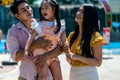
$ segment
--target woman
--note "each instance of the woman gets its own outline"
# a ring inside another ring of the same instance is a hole
[[[64,48],[63,48],[65,52],[69,50],[69,46],[71,51],[71,53],[72,55],[70,59],[68,57],[67,60],[71,65],[70,74],[70,80],[99,80],[97,71],[96,66],[100,66],[102,62],[102,46],[104,42],[103,38],[100,33],[98,23],[98,14],[96,8],[91,4],[83,4],[79,9],[76,14],[75,20],[77,24],[77,25],[74,32],[71,32],[68,37],[68,39],[69,45],[67,44],[63,44]]]

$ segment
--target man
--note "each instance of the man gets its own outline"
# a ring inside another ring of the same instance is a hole
[[[33,12],[31,8],[25,0],[19,0],[15,1],[11,6],[10,9],[14,15],[19,21],[19,22],[9,29],[7,36],[7,40],[8,48],[9,48],[11,52],[11,56],[13,60],[17,62],[20,61],[21,61],[20,71],[20,75],[19,80],[35,80],[37,75],[37,71],[36,70],[35,65],[34,65],[32,56],[30,56],[26,59],[25,60],[24,53],[24,48],[29,35],[28,34],[31,29],[31,22],[33,19]],[[62,51],[61,47],[58,46],[52,53],[52,51],[47,54],[47,55],[42,56],[42,57],[43,58],[39,59],[41,56],[36,56],[38,57],[34,59],[37,59],[35,63],[38,66],[44,66],[44,62],[48,59],[52,57],[55,57],[59,55]],[[30,50],[30,52],[36,48],[41,48],[41,46],[42,44],[43,48],[47,48],[46,49],[50,47],[51,45],[49,40],[44,40],[39,38],[39,39],[34,41],[31,45],[29,52]],[[41,65],[39,62],[41,62],[42,61]],[[40,45],[38,45],[39,43]]]

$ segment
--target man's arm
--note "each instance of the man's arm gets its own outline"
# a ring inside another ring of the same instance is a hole
[[[58,45],[57,47],[50,51],[44,54],[44,57],[47,59],[54,57],[56,57],[60,55],[63,51],[62,45]],[[62,44],[67,41],[66,36],[66,35],[65,31],[63,31],[60,38],[60,42],[62,42]]]
[[[50,51],[42,55],[35,56],[34,61],[35,65],[40,69],[42,69],[44,67],[44,63],[46,63],[48,59],[59,56],[63,51],[62,47],[61,46],[57,46],[57,47]]]
[[[16,29],[17,28],[13,27],[8,30],[7,39],[7,45],[11,53],[11,58],[15,61],[17,62],[22,59],[23,51],[24,50],[20,50],[20,46],[19,41],[16,35],[17,33]],[[22,52],[21,53],[21,51],[22,51]],[[20,55],[22,56],[19,56]]]
[[[45,37],[40,37],[36,40],[35,40],[32,42],[28,51],[28,53],[30,53],[35,49],[37,48],[40,49],[38,48],[47,50],[52,47],[50,46],[54,46],[53,45],[50,40],[46,39],[43,38]]]
[[[41,46],[47,49],[48,48],[53,45],[50,43],[50,41],[40,38],[32,42],[31,46],[29,47],[33,50],[37,48],[41,48]],[[21,50],[17,50],[16,53],[15,61],[17,62],[21,60],[22,60],[22,59],[24,55],[24,49],[19,49]],[[54,55],[55,54],[50,54],[53,52],[48,53],[48,57],[49,55],[55,57],[53,56],[57,56],[61,53],[59,52],[60,48],[59,50],[60,47],[57,49],[56,50],[58,53]],[[45,56],[47,56],[46,54]],[[46,46],[47,45],[49,46]]]
[[[24,49],[23,49],[16,51],[16,55],[15,60],[17,62],[23,59],[24,53]]]
[[[63,51],[63,50],[61,46],[57,46],[57,47],[50,51],[44,54],[44,59],[45,57],[47,61],[50,57],[51,58],[56,57],[60,55]]]

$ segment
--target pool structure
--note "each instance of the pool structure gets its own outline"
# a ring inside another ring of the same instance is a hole
[[[109,42],[111,43],[107,45],[103,45],[102,50],[104,55],[105,54],[109,54],[107,53],[112,54],[120,54],[120,42]]]
[[[9,52],[8,48],[7,50],[6,39],[2,39],[0,42],[0,53],[4,53]]]
[[[120,54],[120,42],[109,42],[111,43],[107,45],[103,45],[102,48],[102,53],[105,54],[110,54],[108,53],[113,54]],[[6,46],[5,42],[6,44],[6,39],[2,39],[0,42],[0,53],[5,53],[5,51],[9,52],[9,50],[6,50],[6,48],[5,44]]]

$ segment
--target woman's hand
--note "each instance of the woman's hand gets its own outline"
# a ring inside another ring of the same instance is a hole
[[[80,58],[82,56],[74,54],[70,54],[70,57],[66,57],[67,62],[71,65],[75,63],[76,61],[80,61],[81,63]]]
[[[80,57],[82,56],[75,54],[73,55],[72,55],[71,59],[75,60],[79,60],[80,62]]]
[[[74,63],[75,61],[76,60],[72,59],[73,54],[68,54],[70,55],[66,55],[66,60],[70,65]]]

